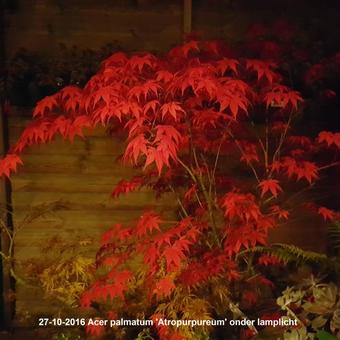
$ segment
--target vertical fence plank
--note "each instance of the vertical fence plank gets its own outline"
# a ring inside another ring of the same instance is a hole
[[[184,34],[187,34],[191,32],[192,26],[192,0],[184,0],[183,15],[183,28]]]
[[[8,132],[7,117],[3,109],[4,108],[5,72],[4,73],[5,65],[5,43],[4,20],[4,2],[0,2],[0,160],[8,150]],[[0,298],[0,320],[2,328],[10,328],[14,310],[14,303],[8,299],[9,293],[13,285],[7,264],[0,257],[0,291],[1,295]],[[9,211],[10,209],[10,182],[0,177],[0,205]],[[1,250],[5,252],[8,248],[9,241],[7,236],[1,229]],[[10,213],[5,212],[3,216],[0,216],[8,226],[11,226],[11,217]]]

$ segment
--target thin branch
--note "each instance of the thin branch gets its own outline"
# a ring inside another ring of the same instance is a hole
[[[322,170],[332,167],[340,165],[340,162],[334,162],[329,164],[318,168],[318,170]]]
[[[189,215],[186,210],[182,202],[178,196],[176,192],[172,186],[172,185],[169,184],[169,187],[172,192],[176,195],[176,199],[186,218],[187,217],[189,216]]]
[[[198,181],[206,201],[208,210],[209,218],[211,222],[215,240],[218,246],[220,247],[222,246],[221,242],[218,237],[217,227],[215,217],[213,211],[213,207],[212,203],[211,198],[210,198],[205,186],[203,180],[201,176],[199,176],[198,179]]]
[[[195,183],[197,183],[197,180],[194,174],[188,166],[182,161],[181,160],[180,158],[177,158],[177,160],[184,168],[188,173],[194,182]]]
[[[246,155],[239,142],[235,137],[232,132],[228,129],[227,128],[227,132],[233,140],[237,146],[243,156],[246,157]],[[251,163],[252,162],[247,162],[247,163],[251,169],[258,183],[260,183],[260,180],[258,175],[254,167]]]
[[[272,163],[274,163],[279,156],[281,151],[282,146],[286,137],[288,130],[290,126],[293,115],[293,111],[291,111],[290,114],[287,124],[283,133],[281,134],[279,144],[273,156]],[[272,175],[273,171],[273,169],[271,169],[269,176],[269,177]]]

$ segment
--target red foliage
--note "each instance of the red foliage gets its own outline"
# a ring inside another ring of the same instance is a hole
[[[266,179],[268,180],[264,180],[259,183],[259,187],[261,188],[261,195],[262,197],[265,193],[269,192],[275,197],[277,197],[279,192],[282,192],[282,189],[279,184],[278,180],[272,179]]]
[[[11,172],[15,172],[17,170],[17,166],[21,164],[22,165],[23,163],[19,156],[17,154],[13,154],[9,153],[11,154],[7,154],[5,158],[1,160],[0,161],[0,176],[4,176],[9,177]]]
[[[289,211],[300,208],[289,204],[289,197],[302,186],[309,186],[320,179],[320,171],[336,163],[321,156],[322,162],[315,161],[325,147],[340,148],[339,133],[323,131],[314,140],[305,136],[290,136],[295,114],[301,111],[302,96],[285,85],[276,63],[266,60],[231,59],[224,51],[229,50],[213,43],[192,41],[175,48],[162,58],[147,54],[137,54],[130,57],[122,53],[116,53],[105,61],[97,74],[91,78],[83,89],[71,86],[39,102],[33,113],[33,119],[11,151],[0,163],[0,175],[9,176],[21,162],[19,154],[31,144],[51,142],[56,135],[71,140],[86,128],[94,128],[98,125],[112,125],[126,132],[126,146],[122,159],[143,171],[145,175],[119,181],[111,194],[115,198],[144,186],[151,188],[159,195],[174,191],[174,201],[178,203],[177,221],[164,220],[157,211],[147,211],[130,227],[115,225],[104,234],[97,256],[98,278],[80,299],[83,306],[90,306],[93,302],[113,304],[135,298],[136,289],[144,291],[150,305],[156,308],[152,317],[165,314],[157,312],[159,302],[169,301],[175,295],[202,294],[201,288],[220,281],[242,280],[239,253],[259,245],[268,245],[268,231],[291,217]],[[173,328],[158,327],[159,338],[166,339],[183,338]],[[337,213],[321,206],[317,212],[326,220],[336,217]],[[279,264],[274,257],[262,256],[257,263],[264,265]],[[252,292],[245,292],[243,298],[252,304],[258,299]],[[272,282],[261,276],[263,285],[271,286]],[[139,260],[140,273],[132,263]],[[278,54],[276,47],[271,45],[269,50]],[[260,34],[263,30],[259,27],[252,34]],[[285,40],[291,34],[286,26]],[[265,119],[258,119],[259,111]],[[90,329],[95,334],[100,330]]]
[[[126,181],[128,180],[122,180],[118,182],[111,195],[115,198],[117,198],[122,194],[126,194],[133,191],[137,189],[141,186],[143,182],[143,178],[139,176],[136,176],[131,179],[132,180]]]

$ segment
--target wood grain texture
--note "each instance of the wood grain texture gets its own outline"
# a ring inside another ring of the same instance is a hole
[[[59,2],[49,1],[39,4],[35,0],[31,6],[26,5],[32,1],[20,0],[20,10],[6,16],[7,25],[6,47],[8,55],[12,55],[21,47],[42,51],[46,54],[52,54],[58,51],[60,42],[70,46],[75,45],[86,48],[98,48],[108,43],[118,41],[120,46],[128,50],[145,49],[157,51],[164,51],[182,39],[182,1],[157,1],[149,6],[137,6],[128,1],[122,2],[117,0],[106,2],[102,5],[93,2],[76,1],[72,2],[68,1]]]

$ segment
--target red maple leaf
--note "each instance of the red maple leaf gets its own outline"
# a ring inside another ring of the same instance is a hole
[[[156,230],[160,231],[160,226],[159,226],[162,221],[158,214],[152,211],[148,211],[143,214],[139,219],[136,228],[136,233],[138,237],[146,236],[147,232],[148,232],[152,233],[155,229]]]
[[[132,70],[136,70],[140,73],[142,73],[143,70],[147,68],[153,69],[155,64],[155,58],[153,55],[149,54],[144,54],[146,55],[140,56],[136,55],[130,58],[130,59],[127,64]]]
[[[317,142],[322,143],[324,142],[328,145],[326,146],[336,145],[339,149],[340,147],[340,132],[334,133],[326,131],[321,131],[323,132],[320,132],[317,138]]]
[[[157,100],[152,100],[150,101],[149,101],[144,105],[143,110],[144,114],[148,114],[146,113],[150,112],[155,115],[156,109],[160,104],[161,103]]]
[[[242,224],[237,227],[227,227],[226,232],[228,236],[224,243],[224,249],[226,253],[230,256],[239,252],[242,247],[247,248],[255,247],[258,243],[263,245],[267,243],[268,231],[262,227],[260,220],[258,223],[248,223]]]
[[[333,220],[335,218],[335,214],[334,211],[331,210],[325,207],[319,207],[318,209],[318,213],[322,216],[325,221],[329,220]]]
[[[156,82],[152,80],[150,80],[145,82],[141,85],[137,85],[131,88],[128,94],[128,98],[131,99],[135,98],[139,102],[140,102],[142,98],[146,100],[148,96],[157,97],[160,90],[161,90],[161,86]]]
[[[64,115],[60,115],[52,122],[54,123],[49,125],[49,129],[46,134],[45,131],[45,127],[42,125],[36,127],[32,126],[32,133],[34,133],[34,137],[37,138],[35,139],[40,138],[43,143],[47,140],[51,140],[56,133],[59,133],[65,140],[69,135],[69,131],[72,124],[72,119]]]
[[[118,94],[117,92],[117,88],[113,86],[104,86],[106,87],[101,87],[96,91],[93,93],[91,97],[93,98],[93,106],[103,103],[106,105],[110,105],[112,100],[113,102]]]
[[[271,212],[272,210],[273,214],[276,214],[279,218],[288,219],[289,213],[287,210],[282,209],[277,205],[275,205],[271,207]]]
[[[150,165],[150,164],[155,163],[160,176],[163,166],[165,165],[169,167],[169,160],[171,159],[176,160],[178,147],[181,137],[180,133],[173,126],[169,125],[158,125],[156,129],[157,130],[155,138],[153,143],[157,147],[149,147],[147,148],[145,164],[144,165],[144,169]]]
[[[169,165],[169,153],[166,147],[166,145],[159,144],[161,148],[148,147],[146,155],[146,158],[143,169],[144,170],[150,165],[154,162],[156,166],[160,177],[164,164]]]
[[[33,112],[33,117],[38,117],[38,116],[42,117],[48,112],[58,105],[57,102],[57,96],[55,95],[51,95],[53,96],[48,96],[39,101],[36,106]]]
[[[312,183],[312,181],[318,178],[318,168],[314,163],[307,161],[303,161],[298,167],[296,170],[297,180],[304,178],[310,183]]]
[[[277,197],[279,192],[282,192],[282,189],[280,185],[279,186],[279,181],[274,179],[268,179],[260,182],[258,186],[260,187],[261,191],[261,198],[267,192],[271,192],[271,194],[275,197]]]
[[[129,142],[124,154],[124,160],[132,160],[136,165],[139,156],[142,154],[147,155],[148,151],[147,146],[147,141],[145,138],[143,133],[142,133],[140,134],[139,134]]]
[[[60,92],[60,96],[62,100],[64,100],[68,98],[79,97],[77,96],[81,95],[82,91],[79,87],[71,85],[63,88]]]
[[[117,271],[114,267],[107,275],[105,281],[99,281],[94,284],[91,288],[92,294],[92,300],[98,300],[102,299],[106,300],[108,298],[114,299],[115,298],[119,298],[124,299],[124,294],[128,289],[128,283],[132,278],[134,274],[128,270]]]
[[[185,112],[183,108],[181,107],[179,102],[170,102],[162,105],[162,106],[160,109],[161,114],[163,120],[166,115],[169,115],[173,117],[176,122],[177,120],[177,115],[180,114],[185,114]]]
[[[22,165],[23,163],[21,159],[17,154],[13,154],[9,153],[4,158],[0,160],[0,177],[3,176],[10,177],[10,173],[12,172],[16,172],[17,168],[18,165]]]
[[[216,62],[216,71],[217,71],[219,75],[223,76],[225,73],[225,72],[230,70],[231,71],[235,74],[238,74],[237,67],[239,64],[239,63],[237,60],[233,59],[224,58]]]
[[[171,245],[171,241],[177,238],[181,238],[181,235],[185,234],[185,238],[180,241],[176,241],[178,246],[183,247],[187,249],[187,244],[196,241],[197,236],[200,232],[199,228],[203,228],[203,226],[198,224],[198,223],[193,221],[192,217],[188,217],[183,219],[173,227],[157,235],[154,239],[154,241],[158,248],[160,248],[165,245]]]
[[[274,79],[277,77],[277,74],[271,69],[275,67],[275,64],[271,62],[259,60],[247,60],[246,63],[246,68],[252,70],[254,70],[257,74],[257,79],[260,80],[261,78],[265,78],[268,82],[268,83],[272,84]]]
[[[77,136],[84,137],[83,132],[84,128],[90,128],[93,126],[92,122],[89,117],[90,116],[84,115],[78,115],[73,121],[71,120],[69,124],[67,137],[68,137],[70,141],[73,141],[74,137]]]
[[[245,222],[254,221],[256,222],[262,215],[258,206],[255,201],[254,195],[250,194],[244,194],[232,191],[226,194],[222,199],[222,207],[224,210],[224,216],[230,220],[235,219],[239,219]]]
[[[192,86],[194,93],[198,96],[203,93],[203,94],[206,93],[209,97],[211,100],[215,98],[216,98],[216,94],[218,88],[214,79],[206,77],[202,77],[202,78],[197,79],[193,82]]]
[[[220,112],[222,112],[227,109],[229,109],[233,118],[236,119],[237,115],[238,115],[239,111],[243,110],[246,114],[247,112],[247,107],[249,103],[249,102],[245,95],[244,95],[240,93],[239,94],[235,93],[229,93],[222,90],[217,94],[217,102],[219,102],[220,106]]]
[[[143,178],[140,176],[134,176],[131,180],[127,181],[128,180],[122,180],[118,182],[111,194],[113,198],[118,198],[121,194],[125,194],[133,191],[140,187],[143,182]]]
[[[288,178],[292,178],[294,175],[299,180],[304,178],[310,183],[319,178],[318,171],[319,170],[315,163],[307,161],[297,161],[293,158],[289,157],[285,157],[280,161],[274,162],[271,166],[274,171],[279,171],[282,169],[286,169]]]
[[[298,103],[303,101],[302,98],[298,92],[290,90],[290,89],[282,85],[275,85],[277,86],[273,87],[271,91],[267,93],[264,97],[267,109],[269,106],[274,107],[284,108],[288,106],[289,103],[294,109],[297,109],[298,105]]]

